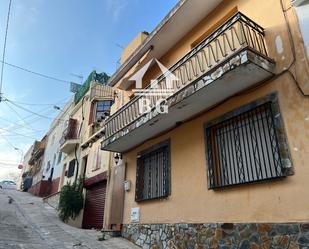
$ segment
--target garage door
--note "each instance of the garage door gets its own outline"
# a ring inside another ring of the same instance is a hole
[[[102,229],[103,225],[104,213],[105,200],[106,194],[106,181],[104,181],[88,187],[86,191],[86,196],[84,212],[83,221],[83,228],[86,229],[91,229],[93,228],[98,229]]]

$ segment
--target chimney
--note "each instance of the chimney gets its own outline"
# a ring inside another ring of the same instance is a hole
[[[123,49],[121,57],[121,64],[123,64],[130,55],[132,55],[137,48],[142,44],[149,34],[150,33],[143,31],[145,32],[140,32],[127,46],[127,47]]]

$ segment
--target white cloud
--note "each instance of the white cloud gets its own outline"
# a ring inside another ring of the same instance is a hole
[[[111,13],[113,20],[118,21],[121,15],[128,5],[129,5],[130,1],[128,0],[107,0],[107,7],[109,12]]]

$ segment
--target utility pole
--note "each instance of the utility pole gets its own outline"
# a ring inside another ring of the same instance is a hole
[[[12,0],[10,0],[9,3],[9,5],[7,17],[6,28],[4,42],[3,52],[2,59],[1,73],[0,84],[0,102],[2,102],[3,98],[2,86],[3,84],[3,78],[4,64],[6,51],[6,47],[8,32],[9,23],[11,8]]]

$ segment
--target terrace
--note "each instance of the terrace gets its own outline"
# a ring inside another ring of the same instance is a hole
[[[124,152],[157,135],[167,130],[199,113],[232,96],[241,91],[251,87],[260,82],[273,76],[274,62],[268,55],[265,40],[264,29],[256,23],[241,13],[238,12],[220,27],[194,48],[168,70],[179,79],[173,82],[173,94],[166,96],[165,94],[153,96],[144,96],[150,101],[152,110],[148,113],[144,114],[139,111],[139,100],[142,96],[137,96],[122,107],[105,121],[105,137],[101,144],[103,150],[119,152]],[[165,99],[168,106],[168,114],[161,114],[155,109],[156,101],[163,98]],[[159,88],[163,92],[167,89],[167,78],[165,73],[157,79]]]

